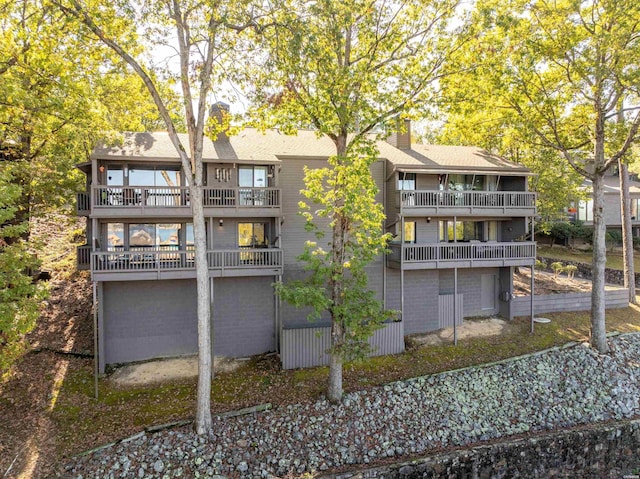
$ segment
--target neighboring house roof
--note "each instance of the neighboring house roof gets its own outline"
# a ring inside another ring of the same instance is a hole
[[[287,135],[277,130],[268,130],[264,132],[248,127],[227,140],[213,142],[209,138],[205,138],[203,148],[203,161],[277,162],[284,158],[327,158],[335,153],[335,147],[330,138],[318,135],[316,131],[308,130],[299,130],[296,135]],[[403,170],[419,172],[457,171],[471,173],[481,171],[486,173],[528,175],[531,170],[476,147],[413,144],[410,150],[399,149],[384,141],[378,141],[380,158],[388,160],[394,170]],[[114,146],[100,145],[94,149],[92,157],[98,159],[144,160],[149,159],[178,159],[175,148],[166,132],[152,133],[124,133],[122,144]],[[185,148],[189,144],[187,134],[180,134],[180,139]]]
[[[604,178],[604,194],[612,194],[619,195],[620,193],[619,177],[615,176],[608,176]],[[631,180],[629,182],[629,190],[630,194],[640,195],[640,182]],[[583,188],[591,188],[592,184],[591,180],[585,180],[582,185]]]

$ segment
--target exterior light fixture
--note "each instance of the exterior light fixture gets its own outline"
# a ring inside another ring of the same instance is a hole
[[[223,219],[219,219],[219,226],[222,227],[223,227]]]

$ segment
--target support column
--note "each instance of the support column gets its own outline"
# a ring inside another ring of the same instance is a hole
[[[458,274],[458,269],[454,267],[454,292],[453,309],[453,313],[454,319],[453,317],[454,339],[454,345],[457,345],[457,308]]]
[[[535,285],[535,263],[536,259],[535,248],[534,244],[534,256],[533,261],[531,267],[531,284],[530,289],[531,293],[530,302],[531,300],[530,308],[531,320],[530,331],[532,335],[534,332],[534,324],[535,326],[534,317],[534,309],[535,293],[534,289]],[[532,228],[531,235],[532,242],[536,243],[535,242],[535,218],[536,217],[532,216],[531,221]]]
[[[94,346],[94,393],[95,399],[99,399],[99,389],[98,385],[99,371],[99,357],[98,324],[97,294],[97,282],[93,281],[92,284],[92,302],[93,312]]]
[[[215,373],[214,362],[215,364],[214,343],[215,335],[214,320],[215,316],[214,311],[215,302],[214,299],[214,278],[210,276],[209,280],[210,288],[210,319],[209,317],[210,325],[210,332],[211,354],[211,378],[213,379]]]

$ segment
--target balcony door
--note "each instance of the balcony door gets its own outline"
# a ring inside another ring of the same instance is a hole
[[[268,185],[268,167],[255,165],[241,165],[238,169],[238,180],[240,205],[251,206],[259,206],[264,205],[265,199],[264,191],[255,190],[255,188],[266,188]]]

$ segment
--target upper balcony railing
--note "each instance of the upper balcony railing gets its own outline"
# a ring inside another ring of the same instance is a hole
[[[435,210],[450,210],[461,209],[472,210],[476,208],[487,210],[501,210],[507,213],[514,210],[535,210],[536,194],[529,192],[505,191],[437,191],[415,190],[398,190],[398,202],[401,210],[407,209],[420,208]]]
[[[191,204],[190,196],[188,187],[121,186],[93,186],[92,191],[92,205],[96,208],[189,208]],[[224,208],[281,208],[281,198],[280,189],[275,188],[242,187],[230,188],[203,187],[203,202],[205,207]]]
[[[390,252],[387,257],[391,261],[402,265],[403,269],[424,269],[459,265],[469,267],[476,267],[502,265],[523,265],[532,264],[536,257],[536,242],[507,242],[501,243],[491,242],[464,242],[425,244],[390,244]]]
[[[91,254],[91,269],[93,273],[165,272],[178,271],[182,270],[195,272],[195,253],[194,249],[180,250],[133,248],[131,250],[121,251],[95,252]],[[224,272],[226,270],[255,270],[266,269],[271,270],[282,267],[283,258],[281,249],[271,248],[243,248],[231,250],[211,250],[207,251],[208,270]]]

